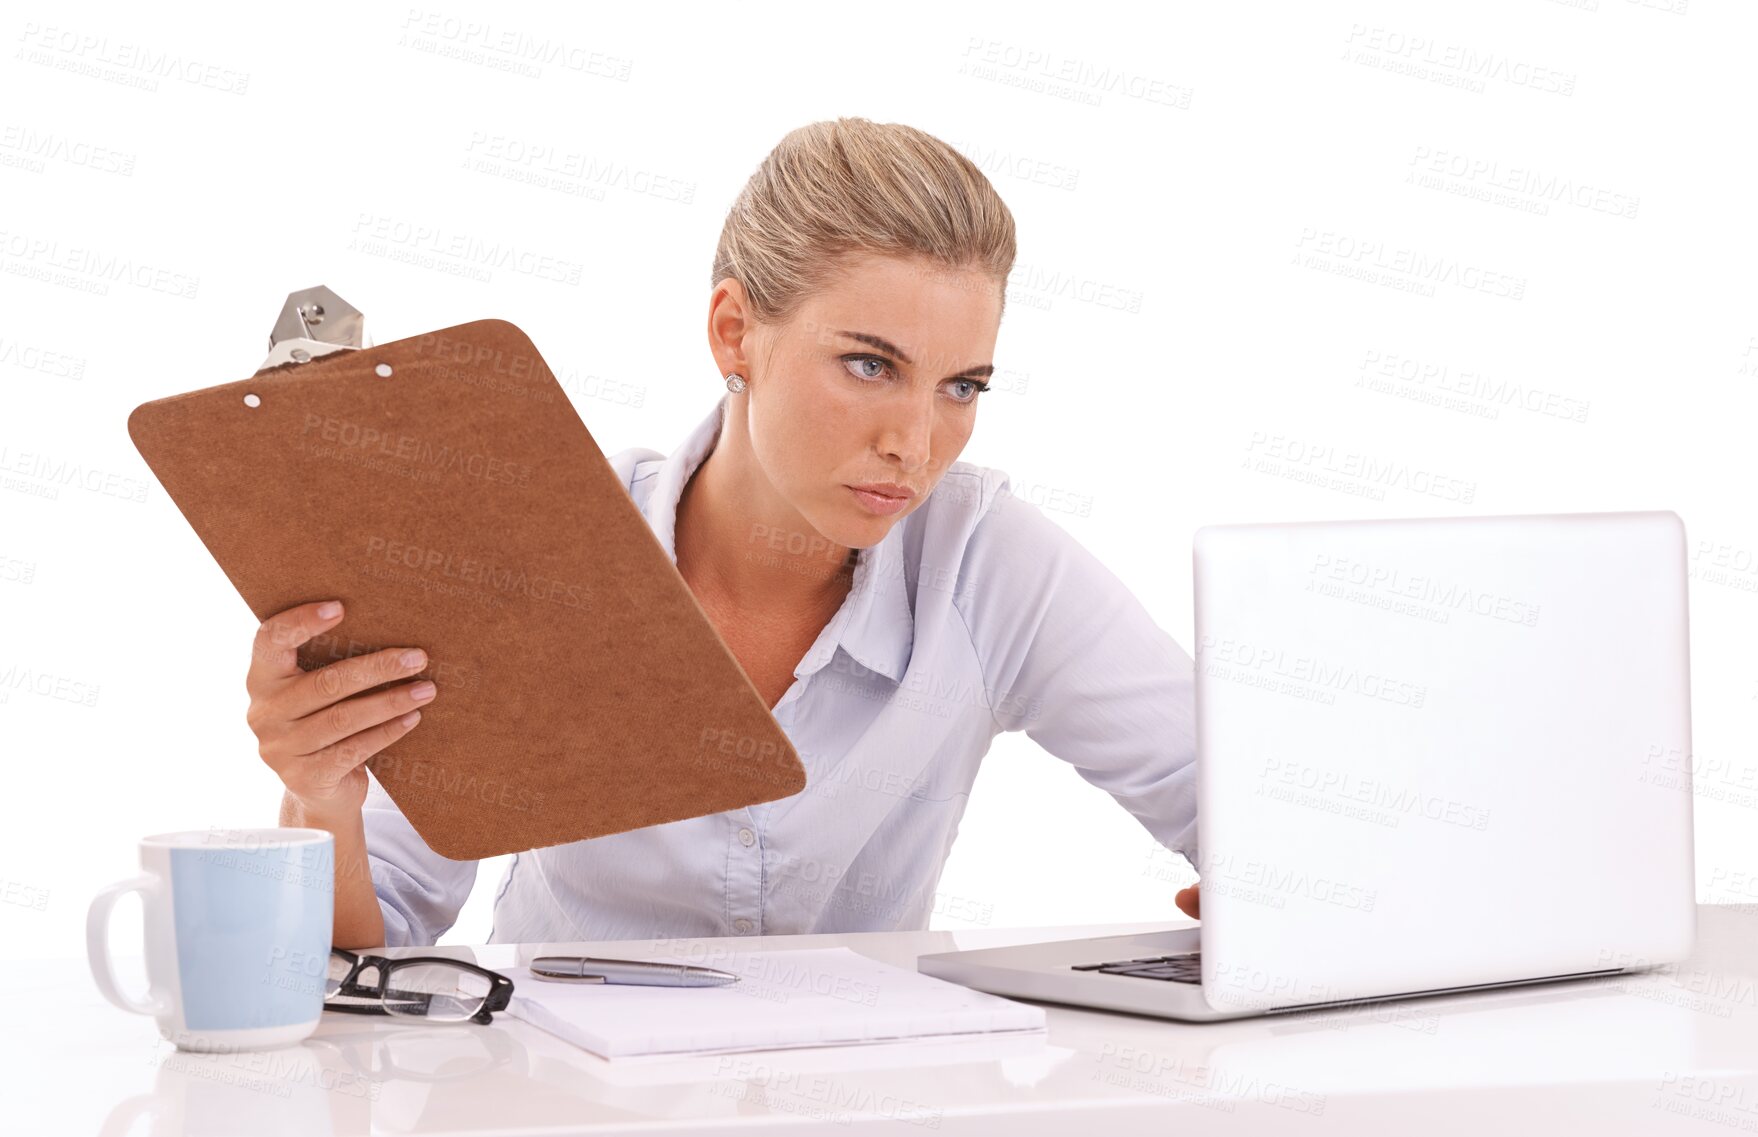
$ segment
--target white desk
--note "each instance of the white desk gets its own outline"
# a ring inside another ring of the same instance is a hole
[[[331,1013],[304,1044],[278,1051],[218,1056],[177,1053],[147,1018],[126,1015],[101,1001],[82,959],[28,965],[8,976],[6,1131],[21,1134],[188,1134],[203,1137],[324,1137],[343,1134],[838,1133],[852,1132],[1041,1134],[1454,1133],[1732,1134],[1758,1131],[1758,906],[1703,906],[1697,956],[1685,965],[1644,974],[1208,1025],[1193,1025],[1052,1006],[1047,1037],[902,1044],[610,1064],[501,1013],[491,1026],[433,1026]],[[1135,925],[739,939],[738,946],[782,949],[841,945],[907,967],[920,952],[1179,926]],[[487,967],[513,965],[512,944],[473,949]],[[596,955],[632,952],[640,943],[579,945]]]

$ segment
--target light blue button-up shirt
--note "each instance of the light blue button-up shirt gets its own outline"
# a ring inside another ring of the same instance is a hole
[[[1020,730],[1115,799],[1163,845],[1197,863],[1193,660],[1101,562],[1032,504],[1009,493],[1005,472],[955,461],[927,499],[874,546],[861,550],[848,596],[794,670],[795,681],[772,711],[806,767],[808,787],[791,798],[517,854],[499,885],[489,943],[923,929],[980,762],[998,732]],[[370,866],[389,945],[431,944],[452,925],[474,882],[478,864],[435,855],[373,778],[363,812]],[[725,396],[670,457],[640,447],[622,451],[610,461],[674,562],[674,524],[681,490],[718,438]]]

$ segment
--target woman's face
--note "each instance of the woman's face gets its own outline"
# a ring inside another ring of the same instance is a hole
[[[850,257],[841,270],[784,325],[753,325],[741,345],[746,365],[748,416],[751,451],[768,480],[820,536],[841,547],[870,547],[923,501],[967,443],[975,424],[980,390],[987,382],[1000,321],[1001,283],[988,275],[919,259],[862,254]],[[851,487],[875,484],[898,499],[871,496]]]

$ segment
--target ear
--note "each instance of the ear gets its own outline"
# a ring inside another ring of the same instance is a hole
[[[735,278],[727,277],[717,283],[710,297],[708,320],[708,342],[719,372],[723,376],[735,372],[749,378],[751,371],[751,345],[749,341],[755,326],[749,297],[742,283]]]

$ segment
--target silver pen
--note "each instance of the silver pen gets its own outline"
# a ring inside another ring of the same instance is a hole
[[[721,986],[739,981],[737,975],[716,969],[691,965],[643,961],[618,960],[575,956],[546,956],[533,959],[529,966],[533,975],[540,979],[575,982],[687,987]]]

